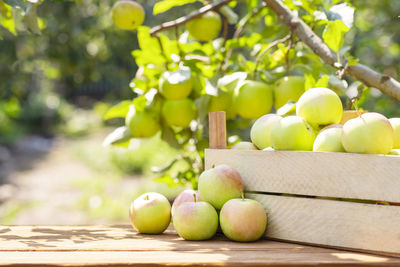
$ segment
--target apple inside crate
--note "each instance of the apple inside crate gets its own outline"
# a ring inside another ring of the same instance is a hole
[[[205,165],[207,169],[220,164],[227,164],[238,170],[245,184],[246,196],[257,200],[262,203],[268,214],[268,224],[265,236],[274,239],[341,248],[359,251],[366,251],[381,254],[400,256],[400,156],[386,155],[372,155],[348,153],[300,151],[267,151],[226,149],[226,135],[225,116],[224,112],[214,112],[209,115],[210,141],[210,149],[205,149]]]

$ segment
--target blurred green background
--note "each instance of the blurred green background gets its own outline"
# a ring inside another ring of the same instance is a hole
[[[151,139],[134,143],[129,150],[116,147],[101,148],[102,140],[112,128],[121,125],[122,120],[116,119],[105,122],[102,118],[107,110],[122,99],[132,99],[135,95],[129,86],[137,68],[130,51],[139,48],[136,33],[117,29],[112,23],[110,10],[115,0],[44,1],[37,9],[41,34],[31,34],[21,22],[14,25],[18,35],[12,34],[5,18],[7,11],[0,0],[0,8],[4,11],[0,17],[0,180],[0,223],[43,223],[48,216],[43,207],[47,205],[50,210],[62,210],[69,215],[73,209],[77,216],[69,216],[66,222],[126,221],[126,206],[138,194],[146,190],[160,191],[172,197],[184,187],[179,185],[171,188],[164,184],[151,181],[151,166],[161,166],[178,153],[166,144],[157,136]],[[397,78],[400,71],[400,2],[387,0],[375,1],[354,0],[350,1],[356,9],[355,26],[346,36],[346,43],[351,45],[351,54],[366,65]],[[400,104],[376,89],[368,89],[359,103],[363,109],[380,112],[389,117],[400,117]],[[166,13],[152,17],[152,8],[157,1],[139,1],[146,10],[146,19],[144,24],[151,27],[180,16],[199,7],[199,3],[170,10]],[[69,190],[48,188],[45,184],[57,183],[56,178],[65,179],[64,184]],[[38,183],[42,189],[35,194],[25,196],[25,192],[35,187]],[[239,4],[234,10],[242,17],[248,10]],[[350,96],[358,88],[350,86],[347,91]],[[78,192],[66,198],[63,194],[71,191]],[[58,191],[62,200],[52,201]],[[254,25],[247,28],[248,33],[257,30]],[[64,220],[59,218],[52,222],[57,223]],[[65,161],[69,161],[71,165],[62,165]],[[36,183],[29,183],[30,179],[35,179]]]

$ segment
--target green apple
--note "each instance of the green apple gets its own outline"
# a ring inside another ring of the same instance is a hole
[[[393,148],[398,149],[400,148],[400,118],[392,118],[388,120],[390,121],[390,122],[394,131],[394,143]]]
[[[218,36],[222,25],[220,16],[216,12],[210,11],[202,16],[194,19],[186,23],[186,27],[191,36],[197,40],[206,42],[214,39]]]
[[[340,99],[338,95],[333,91],[327,88],[319,87],[307,90],[300,98],[297,103],[296,108],[296,115],[301,117],[305,119],[308,123],[314,126],[326,125],[333,124],[338,124],[341,120],[343,111],[343,107]]]
[[[280,120],[272,127],[271,134],[271,141],[272,147],[276,150],[294,150],[311,151],[313,147],[313,143],[315,139],[315,133],[312,127],[301,117],[292,115],[292,116],[285,117]]]
[[[289,101],[297,101],[305,91],[305,81],[304,77],[300,76],[286,76],[278,80],[275,84],[274,93],[275,104],[274,103],[276,110],[283,106]]]
[[[173,222],[174,227],[179,236],[180,236],[186,240],[206,240],[212,238],[215,234],[217,230],[218,226],[218,215],[216,211],[213,206],[206,202],[198,201],[196,200],[192,202],[185,202],[178,206],[174,213]]]
[[[228,165],[222,164],[214,167],[205,171],[200,175],[198,183],[198,189],[201,197],[204,201],[209,202],[212,206],[218,210],[220,210],[224,204],[226,202],[231,199],[241,197],[244,187],[242,179],[238,171]]]
[[[163,73],[159,81],[159,90],[162,95],[167,99],[174,100],[184,99],[184,98],[188,97],[192,90],[192,85],[191,74],[190,69],[180,69],[173,72],[167,71]]]
[[[271,88],[266,84],[261,82],[253,81],[245,81],[242,86],[238,87],[235,91],[234,100],[235,108],[238,114],[244,118],[251,119],[255,119],[260,117],[266,114],[271,110],[273,102],[273,93]]]
[[[149,192],[141,195],[131,204],[129,212],[130,216],[130,220],[132,225],[138,232],[146,234],[159,234],[165,231],[170,224],[171,216],[171,205],[166,197],[158,193],[153,192]]]
[[[270,137],[272,127],[283,117],[273,114],[268,114],[263,116],[256,120],[251,129],[250,134],[251,140],[252,142],[257,148],[262,150],[270,146],[271,146]]]
[[[138,3],[133,1],[127,0],[120,0],[115,3],[112,8],[112,19],[115,25],[120,28],[126,30],[134,30],[143,23],[145,16],[145,11],[142,6]]]
[[[369,113],[365,113],[356,118],[347,121],[343,126],[342,142],[344,149],[348,152],[354,153],[377,154],[388,154],[393,147],[395,138],[394,132],[390,122],[386,117],[378,113],[371,112]]]
[[[171,212],[171,214],[173,217],[176,210],[182,203],[189,202],[194,202],[196,198],[197,201],[201,201],[201,198],[199,192],[191,189],[187,189],[180,193],[175,199],[172,205]]]
[[[266,230],[267,222],[267,215],[262,205],[257,201],[250,199],[232,199],[225,203],[220,212],[220,223],[223,233],[231,240],[242,242],[248,242],[255,241],[261,238]]]
[[[195,119],[197,115],[197,111],[194,102],[190,99],[187,98],[179,100],[168,100],[163,104],[162,111],[163,118],[164,118],[168,125],[173,126],[184,127],[188,127],[191,121]]]
[[[322,129],[317,136],[314,142],[313,147],[313,151],[332,152],[345,152],[345,151],[342,144],[342,139],[343,129],[342,125],[338,124],[333,124]]]
[[[125,125],[129,128],[131,132],[133,137],[140,138],[145,138],[150,137],[156,134],[160,129],[159,119],[159,115],[155,112],[150,110],[136,111],[135,106],[131,105],[125,120]]]
[[[258,150],[258,149],[253,143],[244,141],[242,141],[237,143],[231,148],[234,150]]]
[[[229,91],[231,92],[225,92],[221,93],[217,96],[211,96],[210,103],[209,102],[208,112],[225,111],[226,113],[226,118],[229,119],[234,119],[236,116],[236,112],[233,103],[233,91]]]

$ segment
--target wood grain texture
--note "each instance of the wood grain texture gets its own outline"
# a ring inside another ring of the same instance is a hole
[[[247,151],[219,149],[205,149],[205,161],[206,169],[213,165],[224,164],[230,165],[238,170],[244,180],[245,190],[256,191],[293,194],[328,197],[349,198],[395,202],[400,203],[400,157],[388,155],[370,155],[346,153],[295,151]]]
[[[226,148],[226,116],[224,111],[219,111],[215,112],[210,112],[209,115],[209,142],[210,148],[217,148],[222,149]]]
[[[163,235],[142,235],[137,233],[128,225],[123,226],[4,226],[0,228],[0,266],[145,266],[277,266],[400,266],[400,258],[358,253],[266,240],[262,240],[252,243],[243,243],[231,242],[220,234],[211,240],[198,242],[182,240],[171,228]]]
[[[267,211],[269,222],[267,229],[266,236],[271,238],[347,248],[374,251],[381,253],[386,253],[400,256],[400,208],[392,206],[364,204],[358,203],[328,200],[308,198],[302,198],[256,194],[249,194],[248,197],[255,199],[261,202]]]

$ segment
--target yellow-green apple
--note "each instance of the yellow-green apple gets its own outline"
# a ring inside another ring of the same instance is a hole
[[[165,231],[165,229],[169,226],[171,218],[171,205],[166,197],[158,193],[152,192],[147,193],[143,194],[133,201],[130,207],[129,211],[131,224],[138,232],[146,234],[159,234]]]
[[[344,149],[348,152],[354,153],[377,154],[388,154],[393,147],[395,138],[393,129],[389,120],[381,114],[372,112],[362,114],[358,117],[347,121],[343,126],[342,142]]]
[[[271,131],[271,141],[272,147],[276,150],[296,150],[311,151],[313,147],[313,143],[315,139],[315,133],[312,127],[301,117],[292,115],[292,116],[285,117],[280,120],[276,122]]]
[[[248,242],[255,241],[261,238],[266,230],[267,222],[267,215],[262,205],[255,200],[249,199],[242,199],[238,198],[236,199],[232,199],[225,203],[220,212],[220,223],[223,233],[231,240],[242,242]]]
[[[274,101],[275,101],[274,105],[276,109],[278,109],[283,106],[289,101],[297,101],[300,97],[305,91],[304,84],[305,86],[305,81],[304,77],[300,76],[285,76],[277,81],[275,84],[274,93]]]
[[[390,118],[389,120],[391,124],[394,131],[394,143],[393,148],[398,149],[400,148],[400,118]]]
[[[211,96],[210,103],[209,102],[208,112],[225,111],[226,113],[226,118],[228,119],[232,119],[236,117],[236,112],[233,103],[233,90],[228,92],[221,93],[217,96]]]
[[[343,107],[340,99],[338,95],[333,91],[327,88],[319,87],[307,90],[300,98],[297,103],[296,108],[296,115],[304,118],[307,122],[315,127],[321,125],[338,124],[341,120],[343,111]]]
[[[263,116],[256,120],[251,129],[250,134],[251,140],[254,145],[259,149],[263,149],[267,147],[271,146],[270,137],[272,128],[275,124],[277,122],[282,118],[281,116],[273,114],[266,114],[268,115],[263,115]]]
[[[190,69],[180,69],[173,72],[167,71],[163,73],[159,81],[159,90],[162,95],[167,99],[173,100],[177,100],[186,98],[191,93],[192,89],[192,85],[191,74]]]
[[[200,175],[198,183],[198,189],[201,197],[204,201],[209,202],[212,206],[218,210],[220,210],[224,204],[226,202],[231,199],[241,197],[244,187],[243,182],[241,176],[238,171],[228,165],[222,164],[214,167],[205,171]]]
[[[400,149],[393,149],[388,153],[391,155],[400,155]]]
[[[186,24],[186,28],[192,37],[199,41],[205,41],[203,42],[209,41],[214,39],[218,36],[222,26],[220,17],[217,12],[209,11],[202,16],[194,19],[190,21]]]
[[[237,150],[258,150],[256,146],[254,146],[254,144],[250,142],[243,141],[236,143],[233,147],[232,145],[232,149]]]
[[[120,28],[126,30],[134,30],[143,23],[145,16],[145,12],[142,6],[138,3],[133,1],[127,0],[120,0],[115,3],[112,8],[112,19],[115,25]]]
[[[273,93],[271,88],[266,84],[261,82],[248,80],[244,82],[242,86],[238,87],[235,91],[234,100],[235,108],[238,114],[244,118],[251,119],[255,119],[261,116],[267,114],[271,110],[273,102]]]
[[[155,112],[150,110],[137,111],[133,105],[131,105],[125,120],[125,125],[129,128],[131,132],[133,137],[139,138],[143,138],[150,137],[156,134],[160,129],[159,119],[159,115]]]
[[[172,205],[171,211],[171,215],[174,216],[174,213],[177,208],[183,203],[188,202],[194,202],[196,197],[197,202],[198,201],[201,201],[201,198],[199,192],[191,189],[187,189],[180,193],[175,199]]]
[[[176,231],[179,235],[186,240],[206,240],[212,238],[215,234],[217,230],[218,226],[218,215],[216,211],[213,206],[206,202],[202,201],[197,201],[196,199],[192,202],[185,202],[178,206],[174,213],[173,220],[173,224]]]
[[[345,151],[342,144],[342,139],[343,129],[342,125],[338,124],[334,124],[326,127],[321,130],[317,136],[314,142],[313,147],[313,151],[332,152],[345,152]]]
[[[186,98],[179,100],[166,100],[162,108],[162,114],[164,118],[168,125],[173,126],[184,127],[188,127],[191,121],[195,119],[197,115],[197,111],[194,102],[190,99]]]

